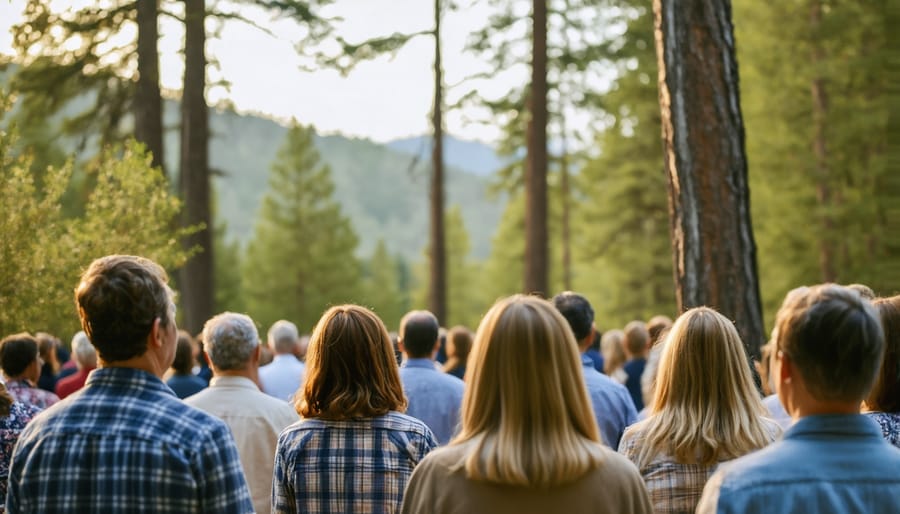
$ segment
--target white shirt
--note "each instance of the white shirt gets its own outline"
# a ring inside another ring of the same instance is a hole
[[[762,402],[769,412],[771,418],[777,422],[781,426],[783,430],[787,430],[793,424],[793,420],[789,414],[785,410],[777,394],[773,394],[763,399]]]
[[[265,393],[285,401],[292,401],[303,380],[305,369],[304,364],[291,354],[277,354],[270,364],[259,368],[259,377],[262,389]]]
[[[292,405],[263,394],[252,380],[242,377],[223,376],[212,378],[209,388],[183,400],[188,404],[222,419],[230,428],[235,440],[242,465],[249,487],[255,511],[259,514],[270,513],[272,482],[277,441],[280,431],[300,419]]]

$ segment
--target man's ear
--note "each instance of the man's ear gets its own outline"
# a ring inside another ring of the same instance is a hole
[[[405,347],[402,339],[398,339],[397,345],[398,351],[400,351],[402,353],[406,353]]]
[[[163,344],[164,328],[162,324],[161,318],[157,317],[154,321],[151,327],[151,330],[148,336],[148,347],[155,346],[161,347]]]
[[[778,357],[781,361],[779,378],[780,381],[788,383],[791,382],[792,378],[795,373],[792,362],[789,356],[781,351],[778,351]]]

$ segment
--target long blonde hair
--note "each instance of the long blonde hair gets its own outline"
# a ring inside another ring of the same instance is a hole
[[[626,360],[626,356],[624,350],[624,342],[625,334],[623,330],[619,329],[615,329],[604,332],[601,338],[601,352],[604,359],[604,373],[610,375],[623,366]]]
[[[771,441],[772,434],[761,419],[766,413],[751,377],[748,359],[737,331],[729,320],[710,308],[699,307],[687,311],[678,318],[666,338],[656,381],[656,389],[635,461],[639,469],[644,469],[659,452],[671,455],[677,462],[707,465],[740,456],[765,446]]]
[[[532,296],[517,295],[498,301],[486,314],[477,331],[467,372],[468,385],[463,398],[461,432],[450,444],[467,446],[462,466],[470,479],[517,486],[548,487],[572,482],[601,464],[603,451],[584,382],[577,345],[565,319],[549,302]]]

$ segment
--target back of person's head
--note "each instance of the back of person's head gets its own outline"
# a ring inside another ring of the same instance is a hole
[[[578,347],[566,320],[550,302],[531,296],[517,295],[498,301],[486,314],[477,331],[467,372],[469,384],[463,395],[461,434],[451,443],[469,445],[464,465],[468,478],[503,484],[531,487],[547,487],[572,482],[600,464],[602,457],[599,434],[582,376]]]
[[[846,286],[848,288],[857,291],[863,299],[870,300],[870,301],[874,300],[878,297],[873,290],[868,286],[864,284],[854,283]]]
[[[73,357],[76,363],[81,369],[94,368],[97,366],[97,354],[96,350],[88,338],[85,332],[79,331],[72,340],[72,349]]]
[[[860,402],[868,396],[880,369],[884,347],[884,334],[875,308],[855,290],[832,283],[792,291],[777,315],[777,349],[789,358],[811,396],[818,401]]]
[[[60,344],[60,340],[51,334],[43,332],[39,332],[35,334],[35,338],[38,342],[39,348],[39,354],[44,362],[48,362],[55,361],[56,357],[56,350]]]
[[[305,418],[319,418],[337,420],[375,417],[391,411],[404,412],[408,401],[404,395],[390,338],[382,321],[372,311],[360,306],[347,304],[330,308],[322,315],[311,336],[307,358],[306,379],[297,406],[298,413]]]
[[[168,278],[162,267],[148,259],[134,256],[111,255],[94,260],[83,274],[75,292],[75,299],[82,327],[104,361],[109,362],[121,361],[143,355],[147,350],[147,339],[157,319],[163,328],[175,323],[175,309],[172,292],[167,283]]]
[[[626,356],[624,350],[624,332],[620,329],[615,329],[604,332],[601,338],[601,352],[604,359],[604,372],[608,375],[622,367],[626,360]]]
[[[249,316],[242,314],[230,312],[225,312],[215,316],[206,322],[203,329],[203,339],[206,343],[206,350],[213,367],[217,370],[224,371],[245,369],[252,359],[254,353],[259,345],[259,335],[255,324]]]
[[[880,317],[884,334],[885,345],[883,362],[873,387],[866,401],[867,407],[871,410],[894,413],[900,412],[900,295],[891,297],[878,299],[873,303]]]
[[[624,344],[626,352],[629,356],[640,356],[645,354],[648,349],[650,339],[650,335],[644,322],[639,320],[628,322],[624,329]]]
[[[455,358],[460,364],[464,365],[470,352],[473,339],[473,334],[467,327],[460,325],[452,327],[448,332],[447,337],[447,349],[448,357]]]
[[[664,315],[655,315],[647,323],[646,327],[649,335],[649,348],[653,348],[656,344],[660,342],[662,338],[668,331],[671,327],[673,323],[669,317]]]
[[[760,418],[766,413],[754,384],[744,346],[732,322],[707,306],[688,310],[678,318],[664,340],[653,400],[649,407],[650,414],[644,434],[644,441],[637,458],[638,468],[646,465],[659,453],[671,454],[679,463],[696,463],[707,465],[743,455],[768,444],[771,436]]]
[[[267,341],[269,346],[278,354],[293,354],[299,341],[299,332],[297,327],[294,323],[284,320],[278,320],[270,328],[267,334]]]
[[[576,293],[570,291],[566,291],[555,296],[552,300],[553,304],[566,320],[574,334],[576,341],[580,342],[584,340],[592,331],[594,320],[594,312],[590,303],[585,297]]]
[[[440,329],[437,318],[429,311],[420,310],[408,312],[400,321],[399,339],[410,358],[429,358],[432,354],[438,341]]]
[[[658,336],[660,340],[651,346],[650,351],[648,352],[646,365],[640,379],[642,396],[645,405],[650,405],[654,395],[659,366],[663,349],[665,346],[665,337],[668,333],[671,327],[663,329]]]
[[[6,376],[11,378],[18,377],[27,371],[39,357],[39,346],[37,340],[29,333],[23,332],[5,337],[0,343],[0,366]]]
[[[171,366],[177,375],[191,375],[194,364],[192,336],[186,330],[180,330],[177,332],[176,345],[176,350],[173,362]]]

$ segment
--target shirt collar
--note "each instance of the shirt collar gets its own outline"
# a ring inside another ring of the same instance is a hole
[[[104,387],[121,388],[136,391],[141,389],[152,390],[174,396],[174,392],[158,377],[146,371],[134,368],[116,367],[100,368],[96,369],[89,374],[85,384],[85,388],[92,387]]]
[[[211,378],[210,387],[228,387],[246,389],[257,391],[259,391],[259,387],[249,378],[238,376],[219,376]]]
[[[593,369],[594,364],[592,359],[587,355],[584,353],[580,353],[582,365],[585,367],[590,367]]]
[[[413,368],[430,369],[436,371],[434,361],[430,359],[426,358],[408,358],[403,365],[403,367]]]
[[[784,438],[804,438],[817,435],[833,435],[845,437],[861,436],[866,437],[872,436],[882,437],[880,429],[874,421],[861,414],[831,414],[829,415],[816,415],[803,417],[795,422],[784,434]]]

